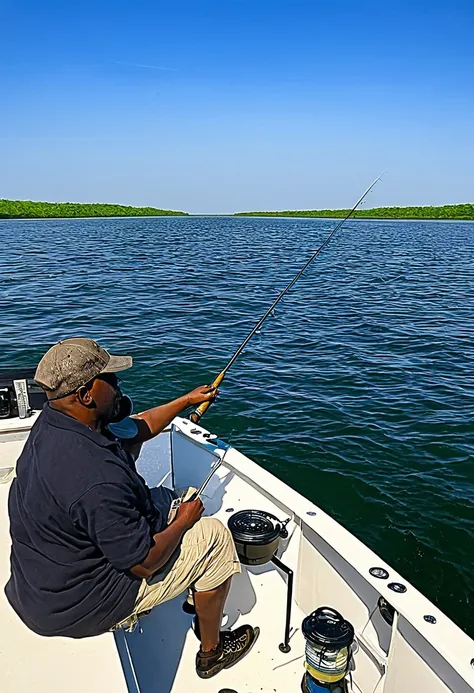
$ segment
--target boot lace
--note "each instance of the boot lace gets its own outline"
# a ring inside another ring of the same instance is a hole
[[[248,639],[247,634],[245,634],[239,637],[233,637],[233,633],[225,633],[223,639],[223,650],[224,654],[233,654],[241,652],[245,648]]]

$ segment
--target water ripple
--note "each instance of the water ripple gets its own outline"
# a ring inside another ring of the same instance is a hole
[[[205,423],[327,510],[395,567],[473,636],[474,608],[472,577],[474,518],[473,424],[474,418],[474,225],[466,223],[410,223],[350,221],[291,292],[246,350],[225,381],[219,404],[211,409]],[[49,345],[62,337],[85,334],[135,358],[135,369],[126,378],[127,387],[140,409],[174,396],[216,375],[261,314],[332,228],[331,220],[222,218],[0,221],[0,343],[3,365],[33,365]]]

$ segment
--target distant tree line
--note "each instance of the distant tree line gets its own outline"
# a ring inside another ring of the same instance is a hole
[[[0,218],[61,218],[84,217],[102,217],[155,216],[186,215],[186,213],[149,207],[136,207],[111,204],[61,203],[55,203],[0,199]]]
[[[447,219],[474,220],[474,204],[465,204],[434,206],[400,207],[381,207],[370,209],[357,210],[353,217],[366,218],[399,219]],[[338,218],[345,217],[350,210],[340,209],[335,210],[312,210],[290,211],[262,212],[244,212],[238,213],[234,216],[260,216],[283,217],[325,217]]]

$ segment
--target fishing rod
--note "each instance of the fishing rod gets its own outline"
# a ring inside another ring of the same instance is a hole
[[[223,380],[227,373],[253,336],[259,329],[285,295],[294,285],[313,261],[328,244],[334,235],[353,214],[364,199],[376,184],[383,177],[383,173],[370,185],[348,213],[335,227],[324,241],[312,255],[302,268],[293,278],[280,293],[265,313],[236,350],[225,367],[214,380],[211,387],[217,388]],[[194,423],[198,423],[213,401],[206,401],[197,407],[189,416],[190,420]]]

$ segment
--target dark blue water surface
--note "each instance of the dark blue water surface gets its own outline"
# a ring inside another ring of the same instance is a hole
[[[202,422],[333,515],[399,571],[469,633],[474,636],[474,538],[474,224],[351,221],[318,258],[238,360],[224,384],[220,400]],[[134,355],[136,367],[126,375],[126,389],[141,409],[173,397],[214,378],[260,315],[334,225],[330,220],[204,217],[30,221],[0,221],[0,342],[2,366],[35,364],[44,351],[58,339],[78,335],[91,336],[117,352]]]

